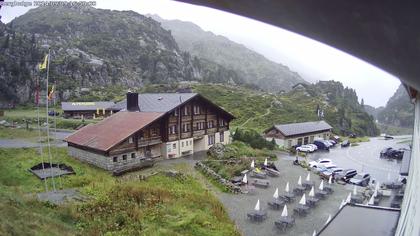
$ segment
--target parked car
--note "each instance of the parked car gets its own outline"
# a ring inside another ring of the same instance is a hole
[[[337,143],[335,140],[331,139],[330,140],[326,140],[331,143],[333,144],[331,145],[336,145]]]
[[[387,135],[386,134],[384,138],[386,139],[384,140],[389,140],[394,139],[394,137]]]
[[[370,174],[364,173],[359,173],[349,180],[349,182],[355,185],[362,186],[367,186],[369,183],[371,178]]]
[[[325,179],[328,180],[333,174],[333,172],[335,176],[336,175],[342,172],[345,169],[338,167],[334,167],[336,168],[326,169],[325,171],[321,171],[320,173],[320,177],[321,179]]]
[[[319,173],[330,170],[338,167],[335,164],[331,163],[327,163],[325,164],[319,165],[316,167],[314,167],[315,171],[315,172]]]
[[[380,153],[380,157],[385,157],[389,155],[389,152],[393,149],[391,147],[387,147],[387,148],[382,149]]]
[[[51,111],[48,111],[48,115],[51,116],[59,116],[60,113],[53,110],[49,110]]]
[[[339,143],[341,140],[341,138],[339,136],[335,135],[335,137],[334,135],[332,139],[335,141],[337,142],[335,143]]]
[[[350,145],[350,141],[349,140],[345,140],[341,143],[341,147],[349,147]]]
[[[348,136],[351,138],[356,138],[357,136],[357,135],[353,133]]]
[[[317,146],[319,150],[329,150],[330,145],[322,140],[315,140],[313,144]]]
[[[317,161],[313,161],[309,162],[309,166],[312,168],[314,168],[325,165],[326,164],[332,164],[332,161],[329,159],[320,159]]]
[[[312,146],[314,149],[315,151],[319,148],[314,144],[307,144],[308,146]]]
[[[394,149],[390,147],[388,147],[384,149],[380,152],[380,157],[383,158],[401,159],[403,158],[404,153],[405,149]]]
[[[357,171],[354,169],[346,169],[341,172],[337,173],[338,174],[334,176],[335,180],[340,180],[346,182],[350,179],[356,175],[357,175]]]
[[[313,152],[316,150],[311,146],[307,145],[303,145],[298,147],[297,146],[296,151],[305,152]]]

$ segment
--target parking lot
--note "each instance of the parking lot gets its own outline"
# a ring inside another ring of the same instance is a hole
[[[408,143],[400,143],[407,140],[411,137],[409,136],[398,136],[391,140],[386,140],[381,137],[370,138],[370,142],[362,142],[357,146],[342,148],[338,143],[335,147],[331,148],[329,152],[319,151],[308,154],[308,160],[317,160],[321,158],[326,158],[331,159],[333,163],[339,167],[346,169],[349,168],[355,169],[359,172],[369,173],[372,177],[374,179],[382,183],[388,181],[388,172],[391,182],[399,177],[399,173],[401,161],[382,159],[379,156],[381,150],[387,147],[400,148],[409,148]]]

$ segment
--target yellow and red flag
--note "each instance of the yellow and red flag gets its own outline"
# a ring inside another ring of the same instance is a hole
[[[48,58],[49,54],[45,55],[44,61],[40,64],[39,65],[39,70],[43,70],[47,68]]]
[[[51,89],[48,94],[48,100],[51,100],[54,94],[54,84],[51,88]]]

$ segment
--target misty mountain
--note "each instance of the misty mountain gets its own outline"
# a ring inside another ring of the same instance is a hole
[[[204,31],[194,23],[177,20],[165,20],[156,15],[149,15],[154,19],[162,23],[163,28],[170,30],[181,50],[188,51],[191,55],[209,60],[233,70],[242,78],[247,82],[256,84],[263,89],[267,91],[276,92],[283,90],[289,91],[294,84],[307,82],[297,73],[292,71],[286,66],[270,61],[262,55],[251,50],[240,44],[234,42],[225,37],[209,32]]]
[[[20,103],[30,101],[35,89],[34,79],[38,77],[45,78],[45,72],[39,71],[37,66],[51,47],[50,82],[57,82],[60,99],[65,99],[85,87],[106,87],[119,85],[129,87],[139,87],[147,84],[174,83],[185,81],[193,81],[232,84],[246,84],[236,72],[212,61],[202,59],[181,50],[169,31],[161,27],[159,22],[132,11],[116,11],[88,8],[38,7],[15,19],[6,25],[0,24],[0,78],[1,94],[0,101]]]
[[[398,88],[394,94],[388,101],[386,105],[382,110],[378,112],[378,121],[383,124],[407,128],[412,128],[414,123],[414,105],[411,103],[405,87],[401,84]]]

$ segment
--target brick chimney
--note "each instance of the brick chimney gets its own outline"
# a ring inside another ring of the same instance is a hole
[[[127,111],[133,112],[138,111],[140,111],[138,101],[138,93],[133,92],[129,92],[126,94],[127,106]]]

